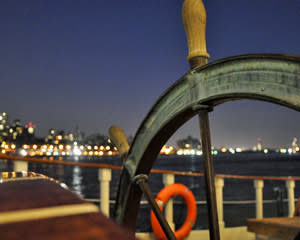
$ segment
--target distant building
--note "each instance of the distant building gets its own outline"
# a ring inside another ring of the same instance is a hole
[[[13,140],[15,140],[20,136],[22,136],[24,129],[22,125],[21,127],[21,121],[18,119],[14,120],[14,122],[12,128],[13,129],[12,136]]]
[[[78,126],[75,127],[74,137],[74,141],[78,142],[79,143],[83,142],[84,140],[84,133],[79,130]]]
[[[6,112],[2,112],[0,115],[0,140],[2,141],[7,140],[7,139],[9,135],[9,129],[10,127],[7,122],[8,117]]]
[[[297,153],[299,150],[299,148],[297,144],[297,139],[298,138],[294,137],[292,143],[292,151],[293,153]]]
[[[257,151],[262,151],[262,138],[258,137],[257,140]]]
[[[93,145],[97,145],[99,146],[101,145],[113,147],[113,144],[112,144],[107,136],[101,134],[95,133],[96,134],[92,134],[88,136],[85,140],[85,144]]]
[[[36,127],[37,126],[31,123],[33,122],[29,122],[29,123],[25,125],[25,129],[26,129],[28,134],[30,135],[34,135],[35,129]]]
[[[67,133],[63,130],[56,130],[52,128],[50,130],[49,128],[48,134],[45,139],[45,142],[49,144],[71,144],[76,142],[78,143],[82,143],[83,141],[84,134],[77,128],[76,128],[75,132],[67,132]]]
[[[185,149],[201,149],[201,145],[199,140],[190,136],[186,137],[188,138],[178,140],[177,142],[177,146],[180,148]]]
[[[50,130],[49,128],[48,134],[45,139],[45,142],[48,143],[53,143],[55,139],[55,131],[52,127]]]

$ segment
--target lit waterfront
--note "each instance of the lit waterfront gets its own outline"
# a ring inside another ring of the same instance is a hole
[[[100,156],[98,157],[105,156],[110,156],[118,154],[116,147],[112,147],[108,145],[106,146],[100,145],[102,146],[92,145],[94,146],[89,145],[87,146],[81,145],[79,146],[76,142],[72,145],[68,144],[67,145],[61,144],[58,145],[48,144],[39,145],[35,144],[31,145],[29,144],[25,144],[20,148],[16,148],[16,144],[9,144],[3,141],[1,145],[1,154],[10,154],[22,156],[28,156],[32,157],[39,156]]]
[[[40,145],[34,144],[24,144],[19,148],[16,147],[16,144],[3,141],[0,147],[2,155],[4,154],[27,157],[52,157],[50,156],[59,157],[64,157],[73,156],[78,157],[83,156],[96,157],[111,156],[118,155],[119,153],[116,147],[114,147],[107,145],[78,145],[76,142],[72,144],[61,144],[57,145],[53,144],[44,144]],[[261,151],[252,151],[240,148],[230,148],[212,149],[212,155],[225,154],[233,154],[245,152],[261,152],[265,154],[272,153],[291,154],[295,154],[299,152],[299,147],[295,148],[297,149],[290,148],[268,149],[266,148]],[[164,145],[160,152],[161,155],[167,155],[190,156],[201,156],[203,152],[199,149],[185,148],[179,148],[177,149],[172,146],[168,146]]]
[[[113,145],[108,137],[104,135],[96,133],[86,137],[84,133],[77,128],[72,132],[50,128],[47,136],[40,138],[35,136],[37,126],[30,121],[28,124],[22,125],[19,119],[14,120],[13,123],[9,122],[9,118],[7,112],[2,112],[0,115],[0,153],[18,156],[29,157],[70,157],[74,156],[79,157],[94,157],[113,156],[118,154],[117,148]],[[300,151],[297,142],[297,138],[294,137],[290,147],[280,147],[276,149],[270,149],[263,146],[262,138],[258,137],[256,145],[249,149],[245,147],[230,148],[220,147],[221,148],[212,147],[212,154],[215,155],[228,153],[232,154],[244,152],[262,152],[266,154],[274,152],[285,154],[294,154]],[[193,156],[201,156],[202,154],[201,144],[199,140],[188,135],[186,138],[177,140],[177,147],[164,145],[159,154],[166,155]]]

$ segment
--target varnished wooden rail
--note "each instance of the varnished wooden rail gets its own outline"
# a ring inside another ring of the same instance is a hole
[[[282,181],[289,180],[300,181],[300,177],[292,176],[284,177],[266,176],[250,176],[232,175],[220,174],[216,174],[215,177],[222,178],[233,179],[250,180],[275,180]]]

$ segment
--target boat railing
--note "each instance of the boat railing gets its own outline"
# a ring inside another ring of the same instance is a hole
[[[233,179],[253,181],[253,185],[255,190],[255,200],[238,201],[240,204],[247,203],[255,203],[256,207],[256,218],[263,218],[263,202],[274,202],[274,200],[263,200],[263,195],[264,181],[285,181],[285,186],[287,191],[288,211],[288,217],[293,217],[295,210],[295,181],[300,181],[300,177],[281,177],[259,176],[245,176],[235,175],[215,174],[215,184],[217,203],[218,215],[220,227],[225,227],[224,221],[223,208],[223,204],[231,204],[237,201],[224,201],[223,200],[224,179]],[[15,172],[28,171],[28,163],[36,163],[62,165],[85,167],[98,168],[98,176],[100,188],[99,193],[99,200],[95,199],[86,199],[95,202],[100,202],[100,209],[106,216],[110,216],[110,205],[113,201],[110,198],[110,183],[112,174],[112,170],[121,170],[122,166],[95,163],[77,162],[47,159],[43,158],[34,158],[13,156],[2,154],[0,154],[0,159],[13,161],[13,168]],[[175,176],[182,176],[203,177],[204,173],[189,172],[166,170],[156,169],[152,169],[150,173],[162,174],[164,187],[165,186],[175,183]],[[164,211],[167,221],[174,226],[173,219],[173,200],[169,200]],[[198,201],[197,203],[203,204],[207,203],[204,201]],[[144,201],[140,204],[147,204]]]

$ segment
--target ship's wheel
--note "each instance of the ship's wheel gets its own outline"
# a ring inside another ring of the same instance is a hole
[[[189,55],[188,59],[192,69],[168,89],[156,102],[140,126],[128,152],[127,143],[122,140],[117,129],[112,128],[111,137],[118,147],[124,158],[124,165],[121,175],[115,210],[115,220],[129,230],[135,231],[137,216],[141,197],[144,192],[154,208],[155,203],[147,186],[146,179],[162,147],[175,131],[195,115],[199,116],[201,137],[209,214],[210,239],[219,240],[219,233],[215,195],[213,163],[211,155],[211,149],[208,113],[215,107],[223,103],[234,100],[247,99],[261,100],[281,105],[300,111],[300,56],[264,54],[245,55],[227,58],[206,64],[209,56],[206,52],[205,39],[205,29],[206,15],[202,0],[186,0],[183,5],[183,18],[189,45]],[[166,226],[166,235],[171,239],[175,239],[173,234],[167,232],[171,230]],[[200,23],[200,27],[194,25]]]

